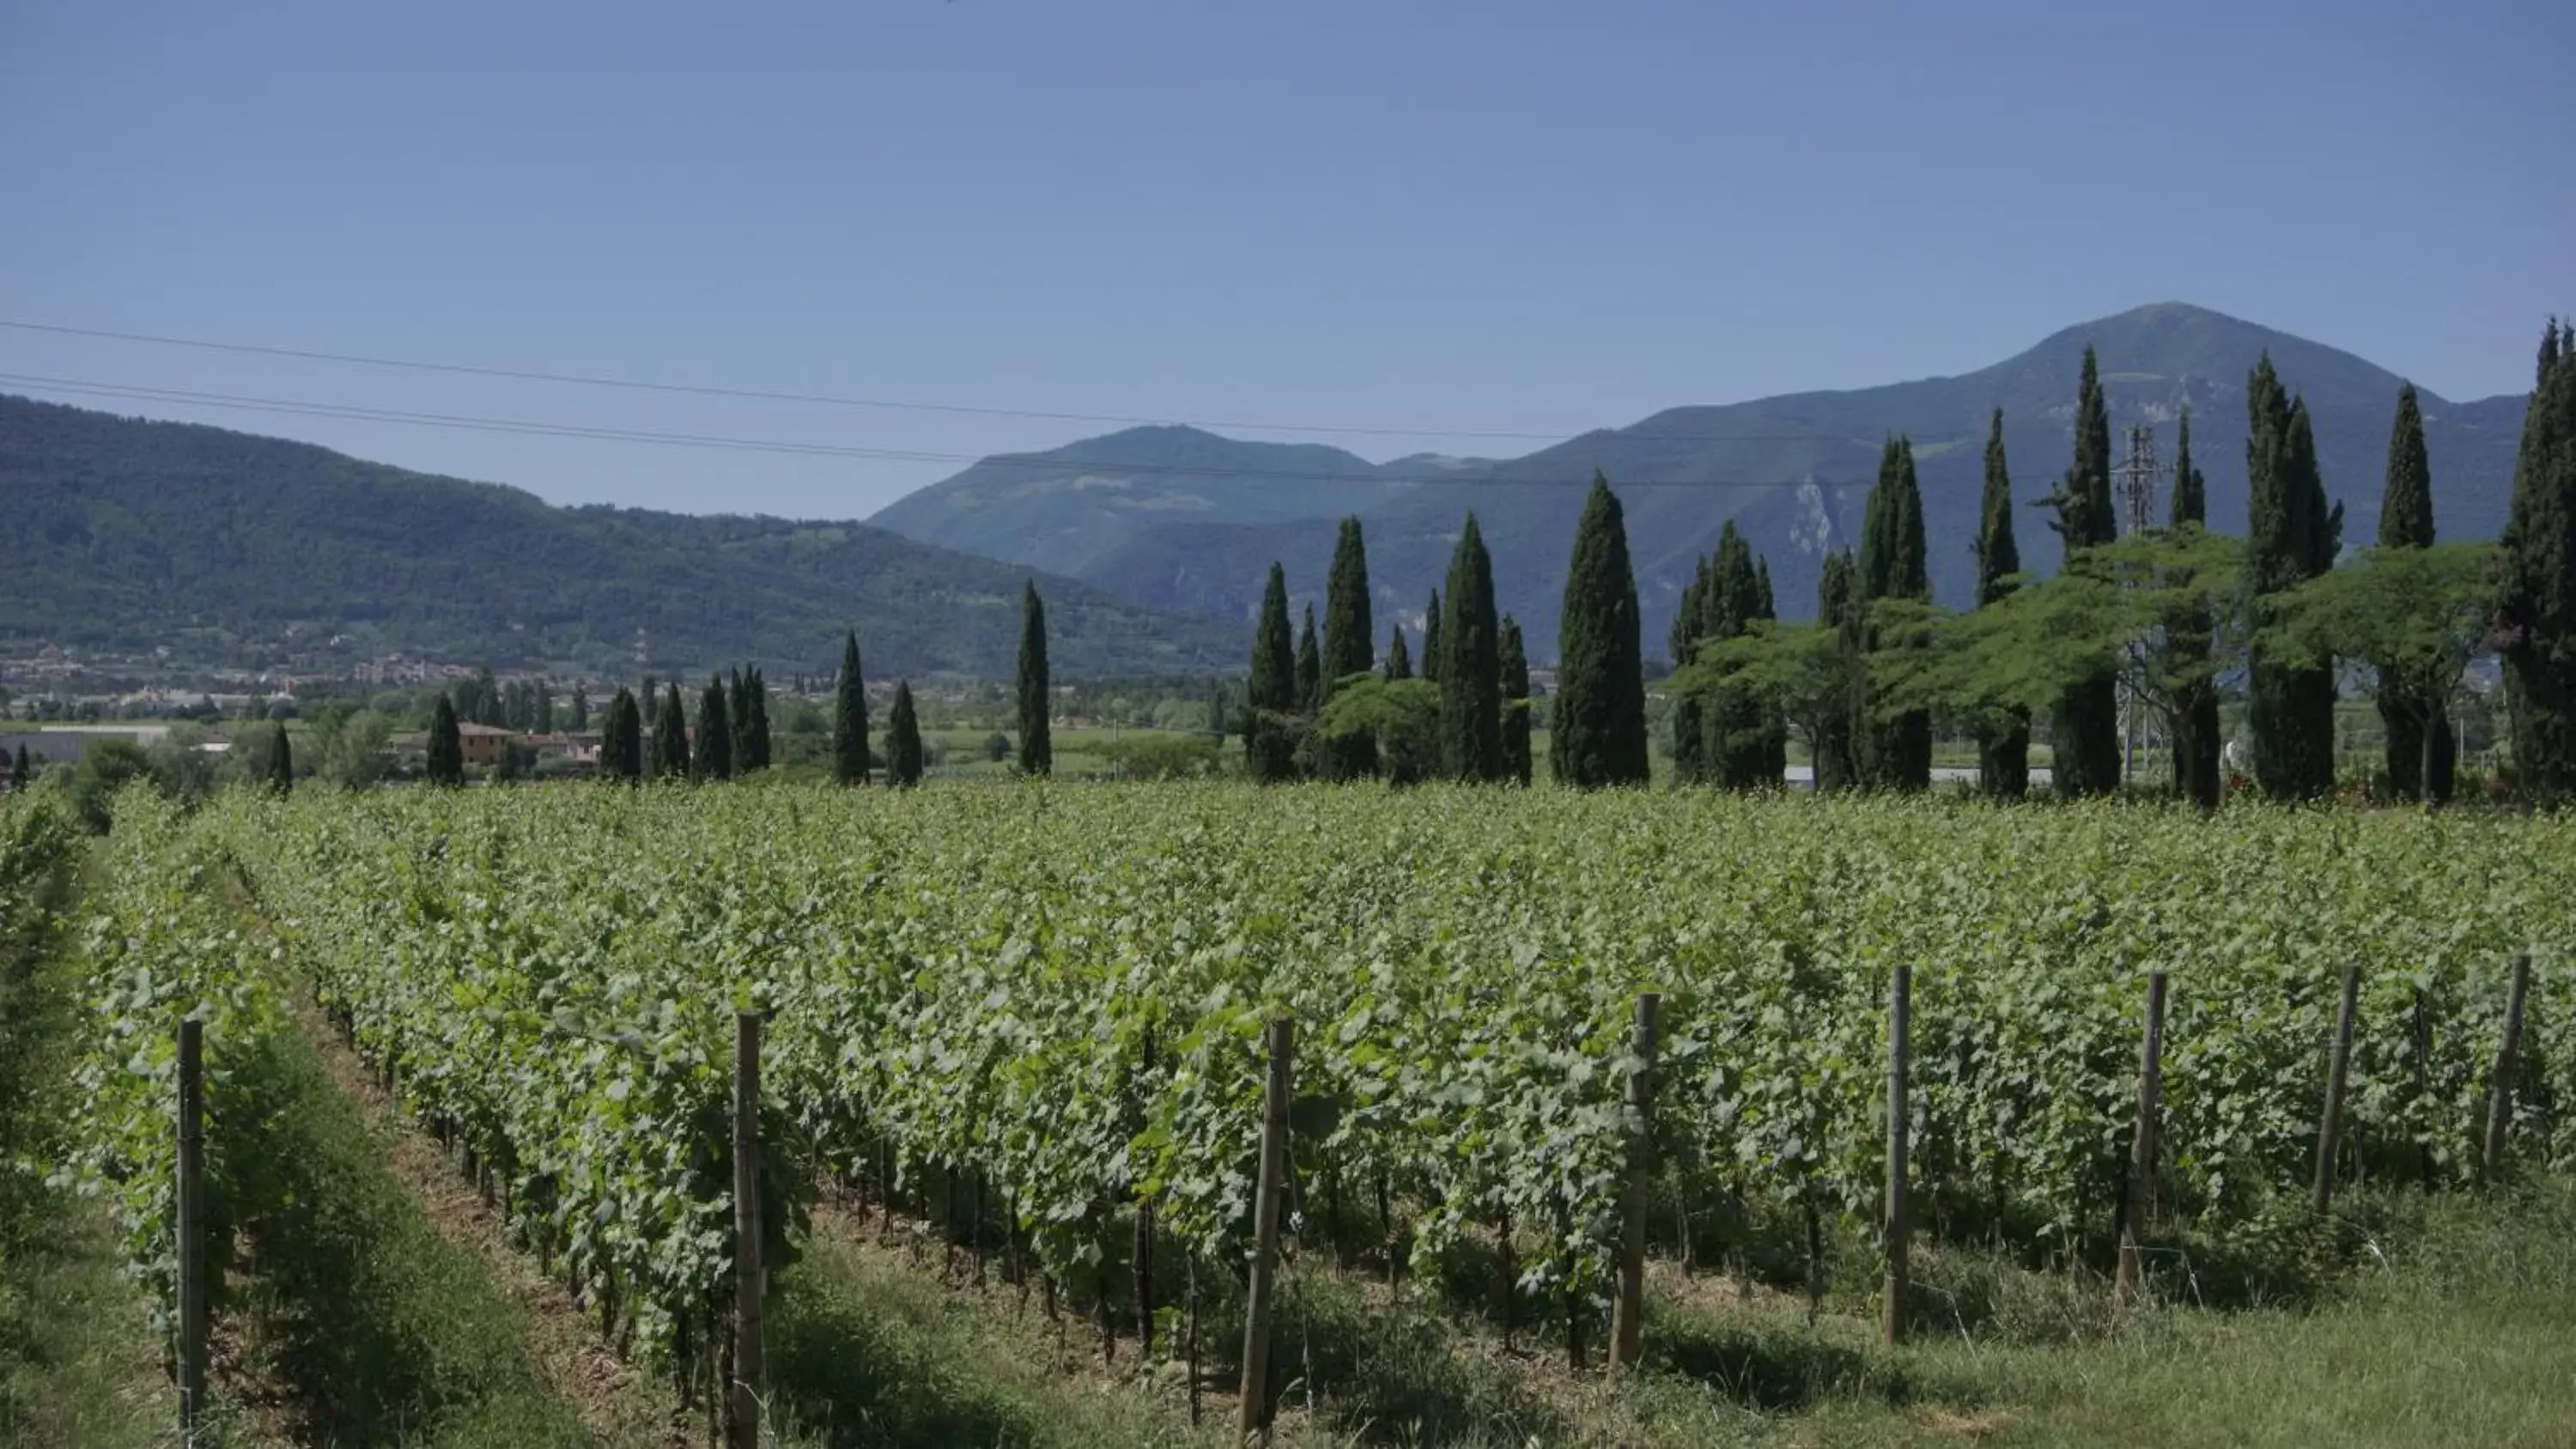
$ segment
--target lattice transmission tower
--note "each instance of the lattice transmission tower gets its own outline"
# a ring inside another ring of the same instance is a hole
[[[2123,535],[2139,535],[2152,527],[2156,494],[2163,470],[2157,459],[2152,425],[2134,424],[2127,428],[2128,456],[2126,461],[2113,469],[2113,487],[2120,507]]]

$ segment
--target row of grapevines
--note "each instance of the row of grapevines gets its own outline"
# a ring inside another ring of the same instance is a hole
[[[292,1027],[276,966],[277,943],[246,913],[242,877],[229,834],[188,817],[147,789],[134,789],[117,799],[113,833],[94,849],[78,943],[85,1009],[79,1015],[69,1161],[58,1165],[68,1180],[111,1201],[131,1268],[149,1287],[159,1332],[175,1326],[177,1278],[177,1027],[185,1016],[203,1020],[207,1267],[218,1297],[230,1233],[263,1167],[238,1159],[225,1125],[274,1112],[284,1093],[273,1048]]]
[[[234,826],[270,848],[259,874],[327,997],[412,1097],[505,1171],[530,1226],[622,1289],[657,1336],[701,1313],[731,1256],[724,1109],[731,1012],[753,1004],[771,1011],[769,1085],[782,1205],[805,1169],[860,1173],[881,1148],[995,1184],[1051,1273],[1080,1275],[1131,1201],[1211,1258],[1236,1253],[1249,1217],[1264,1018],[1299,1021],[1299,1162],[1325,1182],[1382,1184],[1417,1211],[1417,1254],[1500,1223],[1547,1240],[1531,1278],[1584,1293],[1604,1279],[1625,1145],[1629,1003],[1641,989],[1667,992],[1658,1104],[1662,1156],[1718,1191],[1866,1212],[1879,1190],[1886,981],[1899,961],[1914,969],[1919,1176],[1928,1191],[2045,1233],[2101,1227],[2125,1152],[2146,973],[2173,972],[2164,1139],[2177,1205],[2216,1224],[2256,1213],[2306,1174],[2337,975],[2351,962],[2366,982],[2349,1109],[2359,1151],[2424,1155],[2436,1176],[2466,1174],[2513,952],[2540,961],[2516,1150],[2576,1155],[2576,1056],[2565,946],[2576,933],[2576,822],[2237,809],[2215,819],[2114,806],[1988,810],[1930,802],[1163,786],[924,792],[577,790],[234,803]]]

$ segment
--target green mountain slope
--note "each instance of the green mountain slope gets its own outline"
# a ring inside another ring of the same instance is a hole
[[[1493,556],[1501,606],[1520,615],[1536,659],[1552,658],[1563,576],[1584,484],[1598,467],[1623,491],[1651,653],[1660,653],[1671,609],[1692,563],[1733,517],[1768,558],[1784,615],[1811,616],[1823,553],[1857,541],[1860,511],[1887,433],[1909,433],[1918,458],[1936,599],[1954,605],[1968,597],[1987,411],[2001,405],[2017,497],[2035,505],[2066,469],[2082,350],[2098,347],[2119,454],[2129,423],[2152,424],[2161,460],[2170,462],[2181,408],[2193,410],[2196,460],[2208,479],[2211,517],[2220,528],[2241,529],[2246,509],[2244,376],[2267,348],[2287,383],[2309,399],[2330,496],[2346,504],[2348,541],[2372,538],[2399,376],[2344,352],[2199,308],[2163,303],[2064,330],[2017,356],[1976,372],[1856,391],[1794,394],[1726,406],[1670,409],[1621,430],[1596,432],[1451,482],[1427,478],[1366,512],[1372,574],[1383,606],[1416,610],[1440,577],[1463,513],[1474,508]],[[1321,590],[1332,530],[1307,521],[1260,525],[1203,523],[1148,525],[1073,572],[1144,603],[1247,621],[1270,558],[1285,561],[1293,591]],[[2511,396],[2460,404],[2422,393],[2440,528],[2449,539],[2492,537],[2502,525],[2524,402]],[[2025,507],[2018,520],[2026,561],[2052,569],[2059,556],[2043,510]]]
[[[1137,427],[1040,453],[997,455],[892,504],[867,521],[901,535],[1003,560],[1079,573],[1107,552],[1160,522],[1254,524],[1305,518],[1333,518],[1385,504],[1407,491],[1406,483],[1385,481],[1380,467],[1334,446],[1239,441],[1185,426]]]
[[[0,395],[0,491],[9,525],[0,529],[0,649],[48,643],[125,652],[168,646],[182,660],[318,669],[395,650],[490,664],[575,664],[606,673],[705,671],[720,662],[760,659],[774,676],[832,670],[845,624],[860,627],[871,674],[1007,676],[1014,664],[1024,568],[935,548],[859,523],[681,515],[600,507],[559,509],[516,489],[417,474],[298,443],[194,425],[158,423]],[[1070,675],[1196,672],[1234,663],[1233,633],[1203,618],[1160,614],[1075,581],[1042,574],[1057,670]]]

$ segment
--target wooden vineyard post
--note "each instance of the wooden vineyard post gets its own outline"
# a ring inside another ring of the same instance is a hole
[[[2512,1109],[2512,1093],[2530,974],[2530,956],[2526,953],[2517,955],[2512,964],[2505,1021],[2492,1084],[2482,1166],[2485,1181],[2491,1185],[2500,1180]]]
[[[1254,1247],[1249,1286],[1238,1423],[1238,1442],[1268,1444],[1271,1420],[1269,1396],[1271,1305],[1278,1247],[1280,1202],[1283,1189],[1293,1046],[1293,1023],[1285,1017],[1268,1023],[1268,1052],[1254,1218]]]
[[[1153,1260],[1155,1245],[1155,1217],[1152,1202],[1139,1194],[1135,1209],[1131,1261],[1141,1356],[1150,1365],[1154,1344]],[[1143,1034],[1140,1055],[1142,1072],[1151,1073],[1155,1059],[1155,1038],[1149,1027]]]
[[[1890,1345],[1901,1343],[1904,1337],[1909,1217],[1907,1197],[1909,1108],[1908,1092],[1911,970],[1908,962],[1895,965],[1890,994],[1885,1244],[1886,1274],[1883,1290],[1882,1338]]]
[[[1639,1063],[1627,1086],[1627,1104],[1631,1115],[1627,1178],[1622,1209],[1623,1222],[1610,1359],[1610,1373],[1635,1365],[1641,1357],[1646,1199],[1652,1164],[1653,1069],[1661,995],[1649,991],[1636,997],[1630,1046]]]
[[[202,1021],[192,1016],[179,1022],[178,1055],[177,1145],[178,1149],[177,1254],[178,1346],[182,1444],[194,1445],[198,1417],[203,1407],[206,1373],[206,1295],[203,1207]]]
[[[2337,1021],[2330,1053],[2326,1093],[2321,1116],[2312,1195],[2312,1215],[2319,1220],[2326,1218],[2330,1209],[2344,1097],[2354,1030],[2359,982],[2359,966],[2347,965],[2342,971]]]
[[[2159,969],[2150,973],[2145,1031],[2142,1047],[2135,1127],[2121,1229],[2114,1299],[2125,1304],[2136,1292],[2141,1276],[2139,1240],[2143,1234],[2147,1205],[2151,1200],[2157,1152],[2155,1139],[2159,1110],[2162,1038],[2168,983],[2167,973]]]
[[[763,1283],[761,1230],[762,1216],[759,1196],[760,1014],[748,1011],[737,1013],[734,1118],[734,1190],[737,1245],[735,1265],[735,1336],[730,1400],[729,1449],[760,1449],[760,1403],[756,1392],[763,1379]]]

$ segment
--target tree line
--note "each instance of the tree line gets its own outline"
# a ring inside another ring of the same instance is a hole
[[[2214,534],[2184,412],[2167,519],[2122,537],[2114,500],[2111,428],[2095,352],[2083,354],[2071,463],[2040,503],[2065,552],[2059,573],[2042,579],[2023,569],[2000,408],[1990,415],[1971,607],[1947,612],[1932,603],[1921,495],[1910,438],[1886,440],[1857,546],[1825,558],[1813,625],[1780,624],[1767,565],[1730,520],[1684,589],[1672,630],[1672,754],[1678,783],[1741,790],[1780,785],[1793,731],[1809,748],[1819,791],[1928,789],[1934,713],[1966,723],[1977,740],[1981,792],[2010,799],[2029,791],[2035,720],[2047,723],[2054,793],[2075,799],[2123,787],[2125,721],[2151,717],[2170,746],[2170,790],[2209,808],[2222,793],[2221,693],[2242,680],[2252,785],[2274,799],[2313,799],[2333,789],[2338,665],[2367,667],[2386,732],[2386,776],[2400,796],[2440,803],[2454,791],[2457,753],[2449,707],[2473,661],[2492,652],[2505,670],[2516,785],[2537,800],[2576,796],[2576,329],[2545,328],[2505,533],[2495,546],[2438,544],[2421,413],[2411,384],[2397,398],[2377,543],[2341,568],[2343,513],[2325,494],[2309,409],[2264,355],[2247,377],[2249,513],[2243,538]],[[1311,605],[1292,631],[1285,571],[1273,561],[1256,626],[1241,730],[1248,774],[1260,782],[1373,778],[1527,784],[1531,777],[1530,668],[1517,621],[1496,612],[1491,560],[1472,512],[1424,612],[1419,673],[1400,624],[1377,654],[1361,520],[1342,520],[1319,627]],[[1581,788],[1645,783],[1648,751],[1637,594],[1618,499],[1598,472],[1576,533],[1562,608],[1550,760],[1559,781]]]
[[[1945,613],[1931,604],[1910,441],[1889,439],[1857,552],[1826,559],[1815,625],[1792,628],[1743,614],[1742,564],[1706,570],[1674,633],[1683,720],[1717,713],[1734,700],[1740,720],[1786,721],[1808,740],[1820,790],[1927,788],[1931,711],[1968,723],[1978,742],[1981,791],[2010,799],[2027,792],[2033,718],[2048,720],[2054,793],[2071,798],[2112,793],[2123,786],[2122,700],[2169,741],[2171,791],[2206,808],[2222,796],[2221,690],[2237,679],[2245,691],[2250,783],[2272,799],[2315,799],[2333,789],[2338,665],[2367,668],[2386,733],[2385,775],[2397,795],[2439,804],[2454,792],[2457,752],[2449,709],[2472,662],[2491,653],[2504,667],[2516,788],[2540,801],[2576,795],[2576,337],[2553,320],[2546,328],[2520,449],[2508,526],[2496,545],[2438,543],[2421,411],[2411,384],[2396,398],[2377,541],[2343,566],[2343,511],[2326,498],[2309,410],[2264,356],[2247,377],[2249,513],[2243,538],[2212,533],[2185,412],[2167,519],[2122,538],[2113,509],[2109,423],[2094,352],[2083,356],[2072,462],[2043,503],[2066,551],[2059,573],[2039,580],[2021,568],[2000,409],[1992,417],[1977,542],[1977,596],[1967,610]],[[1715,758],[1676,739],[1676,759]]]
[[[1510,614],[1498,614],[1491,559],[1474,513],[1467,515],[1442,589],[1434,589],[1425,611],[1419,673],[1400,622],[1394,627],[1382,659],[1377,655],[1363,526],[1357,517],[1342,520],[1327,583],[1322,630],[1308,606],[1293,644],[1284,569],[1272,563],[1256,628],[1242,727],[1248,773],[1257,781],[1386,779],[1401,784],[1431,779],[1528,785],[1534,773],[1530,667],[1521,626]],[[1557,780],[1583,787],[1643,784],[1648,776],[1648,744],[1637,594],[1619,500],[1597,472],[1577,529],[1560,622],[1560,660],[1550,739],[1550,762]]]

